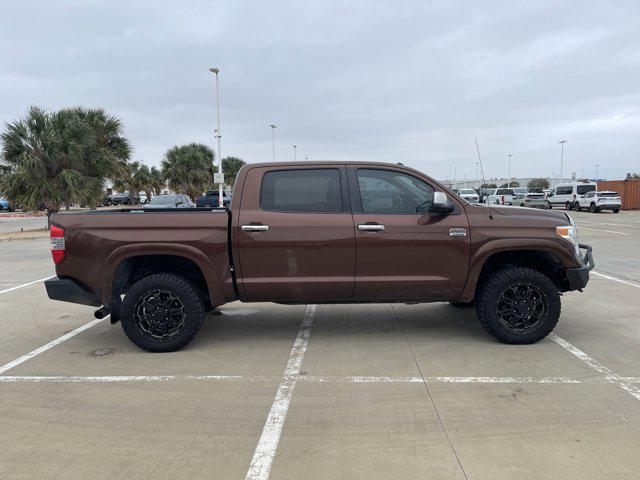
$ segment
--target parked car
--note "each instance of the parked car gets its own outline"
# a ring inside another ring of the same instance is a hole
[[[238,173],[236,191],[229,209],[175,209],[162,212],[140,211],[112,211],[53,214],[50,243],[58,277],[45,281],[49,298],[100,307],[95,314],[98,319],[110,314],[112,323],[121,322],[124,332],[137,346],[150,351],[174,351],[188,344],[200,327],[208,309],[233,301],[297,304],[383,302],[447,302],[475,307],[481,326],[501,341],[513,344],[528,344],[541,340],[554,329],[560,314],[560,293],[585,288],[593,262],[590,246],[579,244],[575,223],[567,214],[533,209],[501,208],[464,202],[436,180],[408,167],[396,164],[315,162],[245,164]]]
[[[143,209],[147,210],[160,209],[166,209],[177,208],[182,209],[195,207],[195,205],[187,195],[178,194],[174,195],[170,194],[164,194],[162,195],[157,195],[151,199],[149,203],[143,206]]]
[[[547,196],[550,208],[554,206],[559,206],[563,207],[567,210],[572,210],[576,202],[578,197],[592,191],[597,191],[597,184],[592,182],[574,182],[568,183],[560,184],[553,188]]]
[[[113,205],[131,205],[140,203],[140,198],[138,194],[131,195],[128,191],[124,192],[110,195],[103,200],[103,204],[106,206]]]
[[[621,206],[621,198],[617,192],[613,191],[592,191],[578,197],[574,205],[574,209],[578,211],[582,209],[588,209],[593,213],[599,212],[603,210],[611,210],[615,213],[619,213]]]
[[[10,212],[14,210],[13,206],[9,201],[8,199],[1,197],[0,198],[0,211],[5,210],[9,211]]]
[[[537,208],[548,209],[549,207],[548,203],[543,193],[520,193],[516,194],[511,203],[513,206],[517,206]]]
[[[471,203],[478,203],[479,201],[479,196],[477,192],[473,189],[461,189],[457,192],[456,193],[464,199]]]
[[[203,196],[197,197],[196,202],[196,206],[201,208],[204,207],[219,207],[219,190],[209,190]],[[223,206],[228,207],[231,201],[231,193],[227,191],[223,190]]]
[[[479,195],[479,200],[481,203],[485,203],[485,199],[488,195],[492,194],[495,190],[495,188],[480,188],[478,193]]]
[[[140,205],[141,204],[145,204],[149,202],[146,192],[140,192],[138,195]]]
[[[484,203],[507,205],[511,204],[512,200],[515,195],[515,192],[513,188],[496,188],[484,198]]]

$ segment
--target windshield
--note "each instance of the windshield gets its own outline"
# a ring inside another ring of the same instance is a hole
[[[477,193],[472,189],[461,189],[459,193],[461,194],[474,195]]]
[[[515,188],[513,189],[516,194],[524,194],[528,193],[528,190],[525,188]]]
[[[150,203],[152,205],[175,205],[176,201],[176,197],[173,195],[163,195],[159,196],[153,197]]]

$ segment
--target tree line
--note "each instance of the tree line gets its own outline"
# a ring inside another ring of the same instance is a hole
[[[215,153],[207,145],[196,143],[172,147],[164,155],[160,168],[146,166],[140,162],[131,160],[132,148],[124,134],[121,121],[101,108],[93,109],[78,107],[49,112],[33,106],[22,119],[6,124],[0,138],[1,145],[0,168],[0,192],[13,203],[29,210],[45,209],[49,215],[71,205],[86,205],[94,209],[102,202],[107,182],[111,181],[116,190],[133,192],[145,191],[148,197],[159,194],[166,185],[177,193],[189,195],[193,199],[214,185],[213,178]],[[232,185],[239,170],[245,162],[237,157],[225,157],[222,164],[226,183]]]

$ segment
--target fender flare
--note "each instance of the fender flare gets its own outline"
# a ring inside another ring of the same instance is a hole
[[[122,246],[114,250],[106,259],[102,269],[103,274],[100,281],[101,291],[101,298],[105,307],[110,305],[114,279],[117,271],[122,262],[130,258],[142,256],[167,255],[182,257],[191,261],[200,269],[205,279],[212,304],[216,305],[215,298],[222,302],[223,297],[220,280],[210,261],[205,254],[192,246],[172,243],[138,243]]]
[[[497,253],[522,250],[533,251],[541,251],[550,254],[561,262],[565,267],[578,266],[577,262],[572,253],[562,245],[555,241],[551,240],[527,238],[520,239],[500,239],[492,240],[484,244],[474,252],[470,260],[469,269],[466,283],[459,301],[471,301],[474,297],[480,275],[484,266],[489,258],[493,255]]]

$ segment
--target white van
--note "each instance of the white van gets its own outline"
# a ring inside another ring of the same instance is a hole
[[[577,204],[578,197],[592,191],[597,190],[597,184],[590,182],[586,183],[582,182],[574,182],[572,183],[568,183],[560,184],[553,188],[547,196],[547,199],[549,203],[549,208],[560,206],[568,210],[572,210]]]

